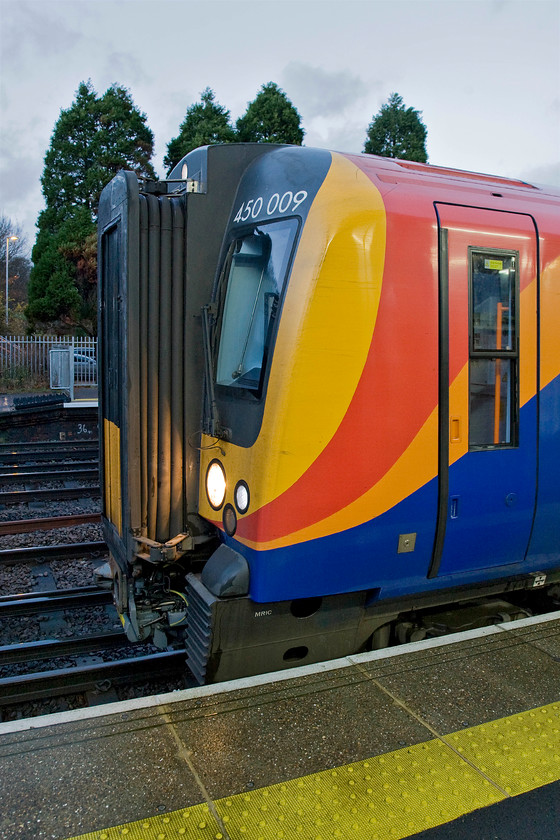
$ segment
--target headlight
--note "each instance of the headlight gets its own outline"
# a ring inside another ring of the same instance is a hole
[[[239,513],[242,514],[246,513],[249,506],[250,497],[248,485],[243,481],[239,481],[236,486],[234,496],[235,504]]]
[[[226,478],[224,469],[219,461],[213,460],[208,467],[206,475],[206,490],[208,499],[211,506],[216,510],[220,509],[224,502],[226,490]]]

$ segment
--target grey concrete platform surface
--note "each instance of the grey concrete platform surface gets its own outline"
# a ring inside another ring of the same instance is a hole
[[[5,840],[60,840],[85,834],[89,840],[170,840],[174,838],[249,840],[360,838],[371,840],[405,837],[427,830],[439,838],[454,838],[466,813],[491,822],[492,809],[526,793],[550,797],[560,777],[560,612],[545,616],[294,670],[66,714],[0,724],[0,836]]]

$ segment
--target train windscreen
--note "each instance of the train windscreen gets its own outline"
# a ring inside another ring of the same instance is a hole
[[[290,257],[298,225],[294,218],[256,226],[249,232],[235,240],[230,248],[222,281],[226,290],[222,316],[216,376],[217,385],[259,392],[261,386],[274,329],[275,321],[287,274]]]

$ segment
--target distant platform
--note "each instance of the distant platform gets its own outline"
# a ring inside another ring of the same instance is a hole
[[[98,408],[98,400],[96,399],[75,398],[72,402],[64,402],[63,407],[68,409],[79,408]]]
[[[61,394],[58,403],[65,408],[86,407],[96,408],[98,405],[98,398],[97,389],[83,389],[75,389],[74,399],[69,401],[66,394]],[[36,395],[32,394],[11,393],[9,394],[0,394],[0,413],[12,412],[17,410],[13,400],[29,398],[30,406],[32,408],[32,401]],[[50,404],[46,403],[44,407],[48,408]],[[42,407],[37,404],[37,408]]]

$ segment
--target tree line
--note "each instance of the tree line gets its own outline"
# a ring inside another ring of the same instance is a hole
[[[31,331],[47,328],[63,332],[82,331],[94,335],[96,328],[96,214],[102,189],[120,169],[130,170],[145,178],[156,178],[151,161],[154,149],[154,137],[145,115],[135,105],[129,90],[114,83],[102,96],[98,95],[90,82],[81,82],[71,107],[61,112],[53,131],[41,180],[46,205],[37,222],[38,232],[32,255],[33,266],[30,276],[25,314]],[[304,137],[300,114],[284,92],[273,81],[263,85],[243,115],[233,124],[229,111],[218,102],[211,88],[204,89],[198,102],[189,106],[178,133],[167,145],[164,165],[169,173],[185,154],[202,145],[235,142],[284,143],[302,145]],[[364,152],[425,162],[427,131],[417,110],[405,106],[401,96],[394,92],[368,126]]]

